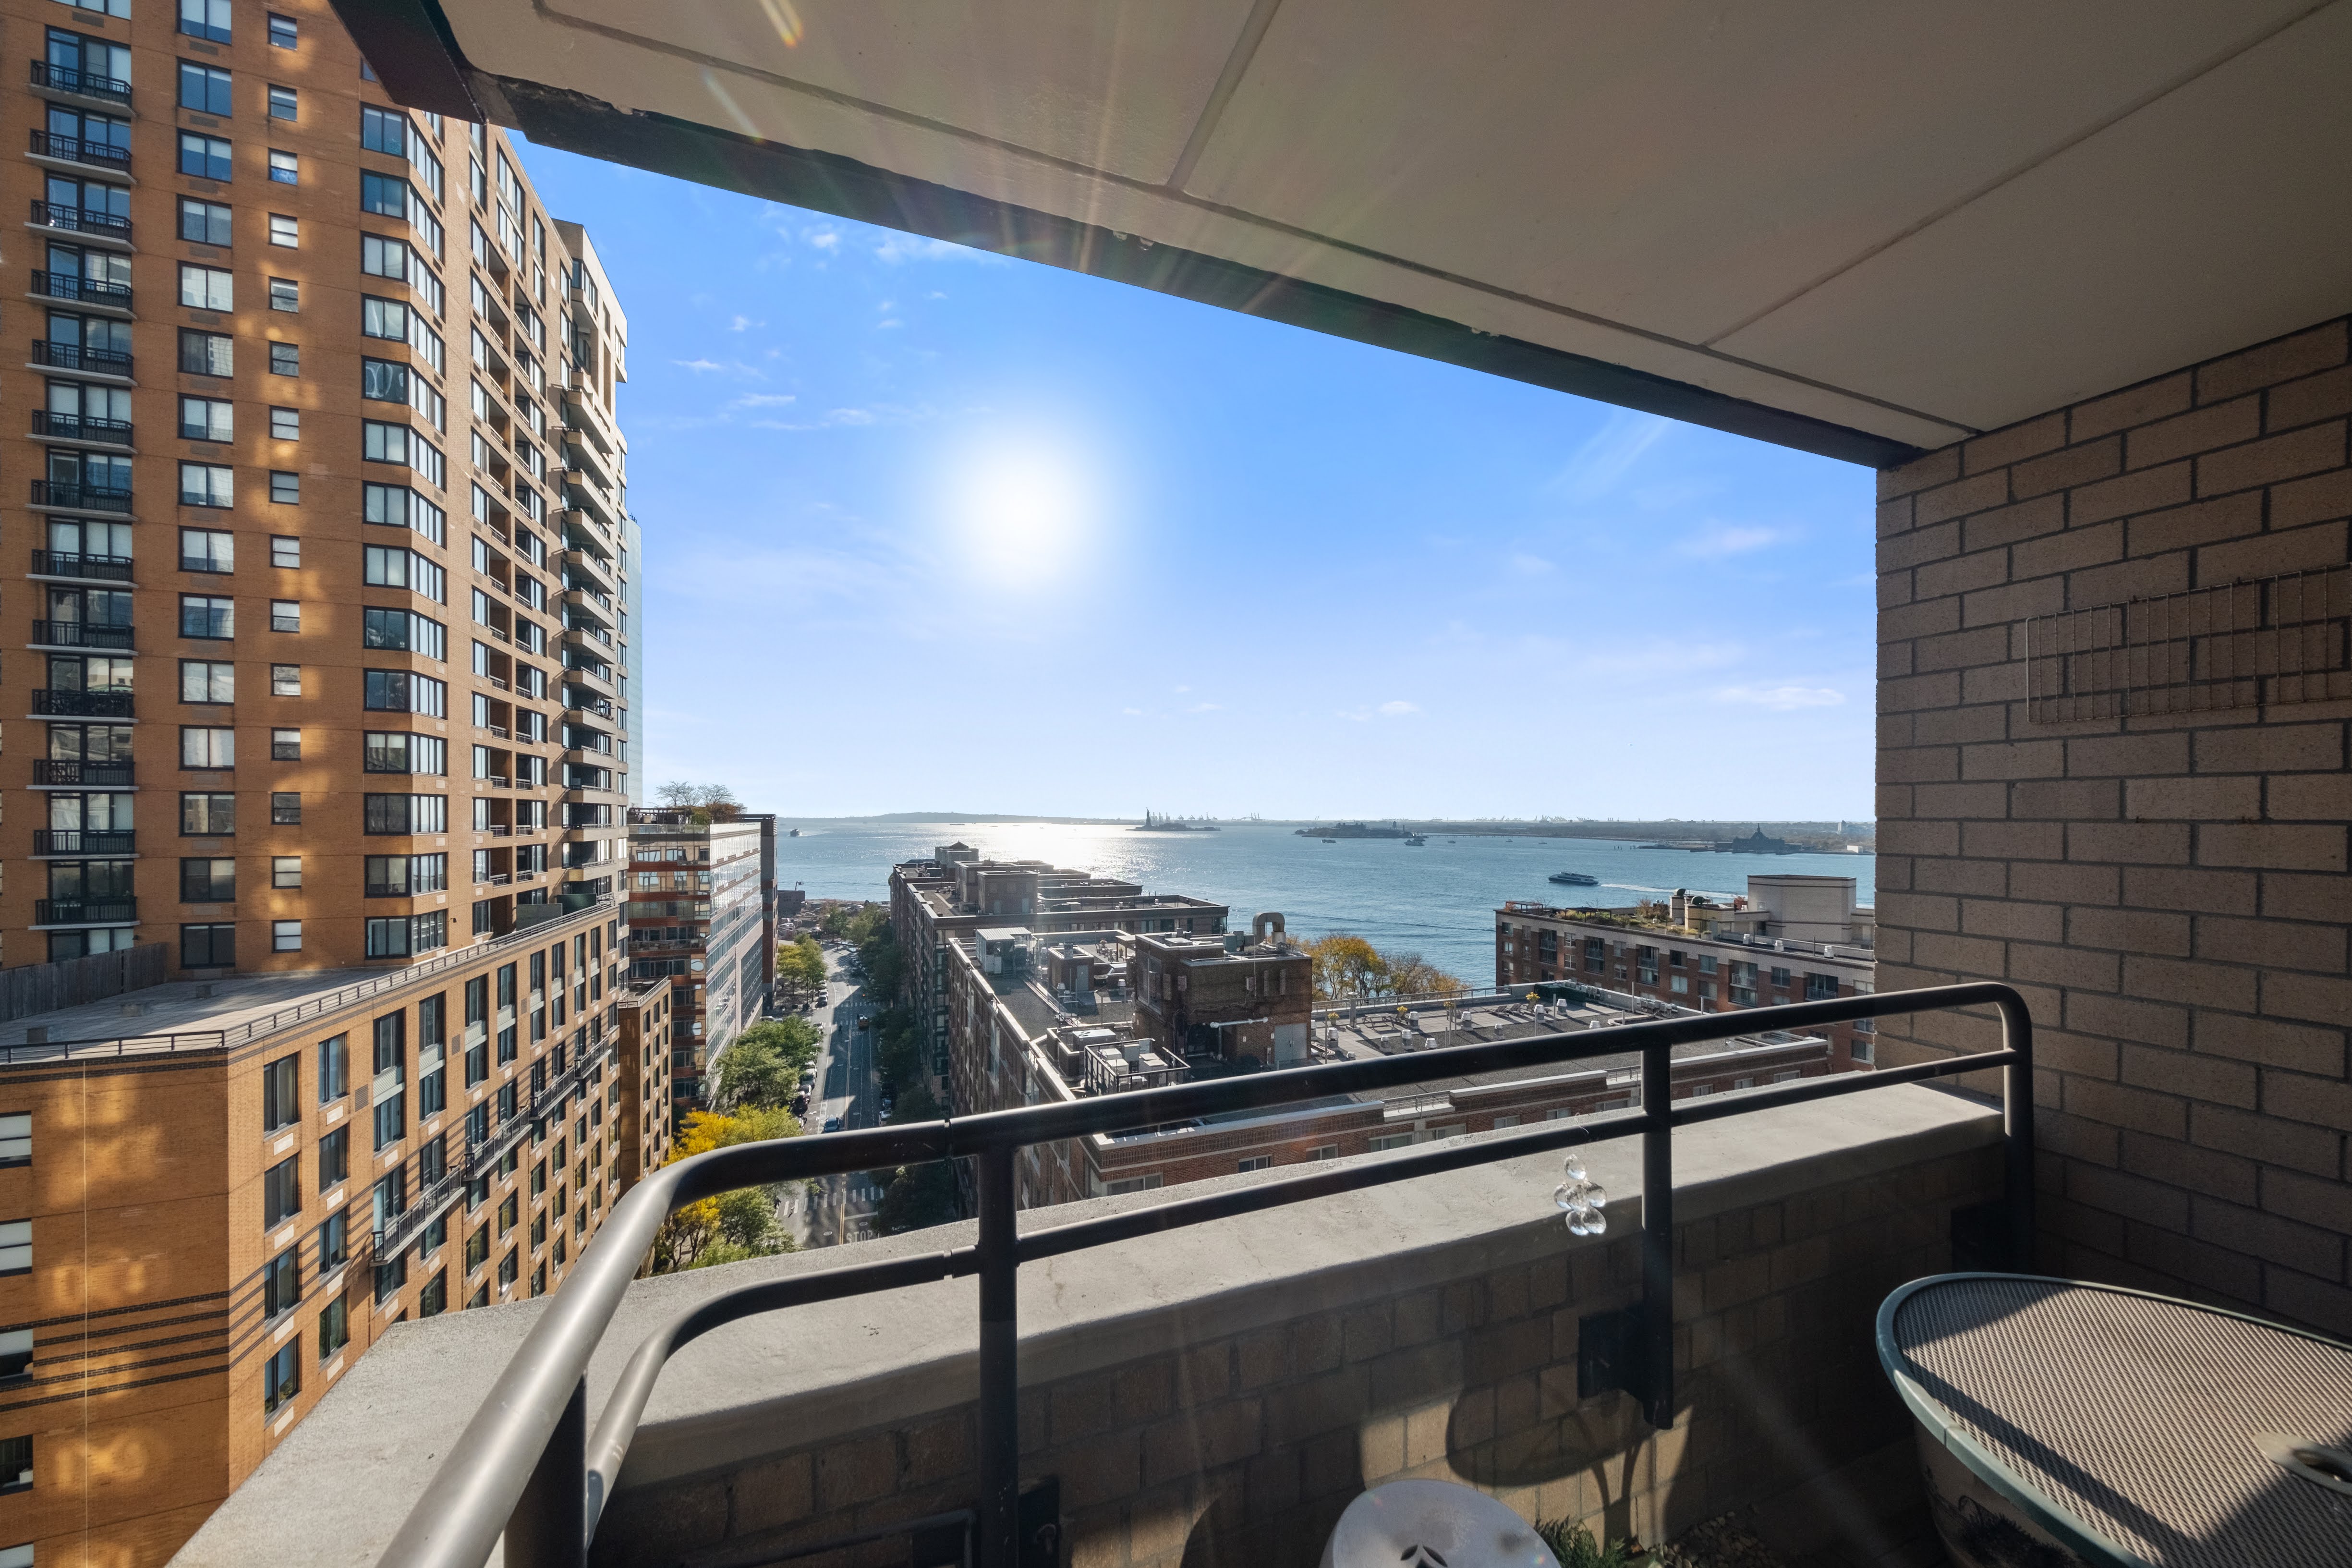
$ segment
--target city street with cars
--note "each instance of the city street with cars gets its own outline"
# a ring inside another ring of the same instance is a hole
[[[804,1013],[824,1034],[802,1125],[813,1135],[878,1125],[881,1112],[876,1072],[876,1036],[881,1003],[865,991],[853,950],[843,943],[828,943],[826,993]],[[861,1172],[818,1179],[809,1186],[784,1194],[778,1215],[802,1247],[826,1246],[872,1236],[873,1215],[883,1194]]]

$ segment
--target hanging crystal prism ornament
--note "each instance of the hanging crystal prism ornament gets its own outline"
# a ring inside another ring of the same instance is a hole
[[[1605,1189],[1591,1179],[1579,1154],[1571,1151],[1563,1161],[1564,1182],[1554,1190],[1554,1204],[1565,1215],[1569,1232],[1579,1237],[1604,1235],[1607,1226],[1604,1211],[1608,1200]]]

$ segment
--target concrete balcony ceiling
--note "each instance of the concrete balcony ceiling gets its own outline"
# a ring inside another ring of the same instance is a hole
[[[2352,7],[2294,0],[2090,0],[2075,5],[1836,5],[1775,0],[1728,8],[1683,0],[1637,6],[1475,0],[1434,8],[1389,0],[1207,0],[1181,7],[1052,0],[1010,8],[919,0],[800,0],[794,6],[617,0],[336,0],[392,93],[415,106],[521,127],[533,140],[951,241],[1023,256],[1809,449],[1883,463],[2352,310],[2352,123],[2339,89],[2352,75]]]

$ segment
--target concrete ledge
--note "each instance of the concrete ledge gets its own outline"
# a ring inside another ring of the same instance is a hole
[[[1020,1274],[1024,1393],[1301,1320],[1337,1320],[1361,1303],[1568,1264],[1575,1279],[1625,1296],[1624,1242],[1639,1224],[1639,1143],[1629,1137],[1594,1147],[1587,1163],[1612,1195],[1608,1237],[1570,1238],[1550,1203],[1558,1157],[1526,1157],[1300,1205],[1026,1266]],[[690,1346],[670,1363],[632,1449],[609,1520],[631,1503],[794,1452],[958,1411],[976,1396],[976,1285],[964,1280],[813,1306],[728,1327]],[[185,1565],[373,1563],[541,1308],[529,1303],[459,1312],[393,1330],[173,1559]],[[1714,1257],[1716,1219],[1729,1232],[1760,1206],[1801,1207],[1811,1198],[1924,1168],[1999,1144],[1999,1115],[1978,1100],[1936,1089],[1901,1088],[1707,1123],[1677,1134],[1677,1229],[1685,1260],[1677,1292],[1683,1361],[1701,1362]],[[633,1286],[589,1373],[591,1423],[628,1354],[656,1323],[702,1300],[760,1279],[966,1244],[967,1225],[646,1281]],[[1030,1211],[1024,1228],[1144,1206],[1215,1183]],[[326,1480],[368,1475],[362,1489]]]

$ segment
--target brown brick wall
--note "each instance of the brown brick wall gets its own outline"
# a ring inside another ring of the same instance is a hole
[[[2029,720],[2023,642],[2027,617],[2347,562],[2352,488],[2346,440],[2352,384],[2347,321],[2338,320],[1940,450],[1880,476],[1879,990],[1989,977],[2011,982],[2029,996],[2040,1028],[2043,1268],[2247,1307],[2340,1333],[2352,1332],[2345,1136],[2352,1117],[2345,1045],[2352,995],[2347,967],[2347,702],[2328,700],[2059,723]],[[1990,1026],[1923,1019],[1886,1031],[1890,1063],[1987,1038]]]
[[[1161,1308],[1152,1331],[1124,1318],[1118,1341],[1151,1352],[1076,1375],[1042,1378],[1023,1392],[1023,1477],[1057,1476],[1074,1566],[1311,1563],[1346,1503],[1368,1486],[1409,1476],[1459,1479],[1493,1491],[1528,1517],[1570,1517],[1652,1541],[1735,1507],[1804,1495],[1831,1499],[1841,1524],[1866,1536],[1870,1520],[1916,1498],[1906,1421],[1874,1361],[1870,1326],[1883,1296],[1900,1282],[1948,1266],[1949,1211],[1999,1192],[1997,1149],[1919,1158],[1886,1172],[1695,1218],[1678,1226],[1676,1425],[1653,1435],[1622,1394],[1577,1399],[1576,1346],[1581,1317],[1630,1303],[1638,1296],[1638,1236],[1629,1223],[1602,1241],[1559,1240],[1543,1254],[1445,1280],[1378,1274],[1365,1292],[1299,1316],[1295,1293],[1243,1331],[1198,1336],[1182,1301]],[[618,1493],[598,1528],[596,1563],[637,1563],[751,1536],[777,1551],[971,1503],[976,1489],[972,1405],[965,1404],[769,1456],[713,1474]],[[904,1563],[900,1538],[807,1560],[814,1565]]]

